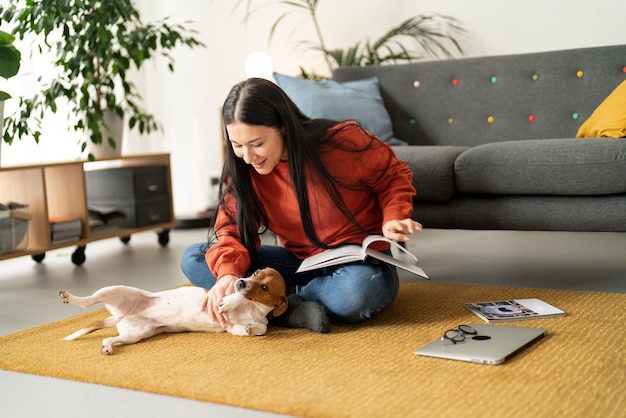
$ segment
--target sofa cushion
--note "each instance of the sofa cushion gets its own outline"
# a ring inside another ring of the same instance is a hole
[[[458,156],[468,149],[467,147],[457,146],[402,146],[393,148],[396,156],[407,163],[413,172],[413,184],[417,193],[415,199],[417,201],[444,202],[452,198],[456,192],[454,169],[454,163]]]
[[[311,80],[274,73],[274,77],[279,85],[294,102],[304,114],[311,118],[325,118],[339,121],[348,120],[357,120],[363,127],[376,135],[382,140],[393,145],[406,145],[406,142],[393,137],[392,124],[380,94],[378,79],[375,77],[342,83],[331,81],[318,82]]]
[[[597,138],[582,141],[572,138],[568,139],[526,140],[500,142],[480,145],[472,148],[461,154],[455,163],[456,188],[462,193],[484,194],[553,195],[597,195],[626,193],[626,139]]]
[[[576,137],[581,138],[607,137],[614,138],[621,138],[626,137],[626,80],[613,90],[611,94],[596,108],[592,114],[581,126],[578,131]]]

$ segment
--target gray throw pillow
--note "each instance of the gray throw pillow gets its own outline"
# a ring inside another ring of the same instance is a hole
[[[393,145],[407,145],[406,142],[393,137],[392,123],[383,102],[380,92],[378,80],[376,77],[340,83],[332,80],[321,82],[274,73],[277,83],[294,102],[304,114],[311,118],[325,118],[339,121],[348,120],[356,120],[366,129],[378,136],[381,140]]]

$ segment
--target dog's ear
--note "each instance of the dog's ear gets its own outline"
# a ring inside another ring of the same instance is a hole
[[[277,305],[276,304],[272,312],[273,317],[277,317],[281,315],[287,310],[288,306],[288,301],[286,295],[282,294],[280,301]]]

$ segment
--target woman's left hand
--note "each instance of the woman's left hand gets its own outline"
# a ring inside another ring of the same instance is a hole
[[[395,240],[401,242],[406,242],[410,240],[409,235],[416,231],[421,231],[423,226],[419,223],[409,218],[401,220],[392,220],[385,223],[382,228],[383,236],[389,239]]]

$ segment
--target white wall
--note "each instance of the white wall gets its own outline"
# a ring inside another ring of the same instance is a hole
[[[267,35],[274,19],[284,11],[284,6],[271,5],[252,17],[247,27],[242,25],[243,9],[233,11],[234,0],[137,0],[145,22],[168,16],[175,22],[191,20],[206,48],[191,50],[181,49],[175,52],[177,70],[172,74],[162,68],[162,63],[148,64],[146,69],[137,75],[137,84],[141,86],[148,110],[154,112],[164,125],[165,133],[147,137],[131,134],[125,148],[125,153],[168,152],[172,155],[175,209],[177,215],[184,216],[205,208],[208,202],[208,177],[221,170],[221,127],[219,123],[219,109],[231,86],[245,77],[244,66],[246,57],[253,51],[266,51],[272,56],[275,70],[287,74],[297,75],[299,66],[322,73],[326,68],[315,54],[297,48],[293,41],[312,37],[313,29],[304,15],[292,17],[278,34],[270,48],[267,44]],[[389,0],[385,1],[339,0],[324,0],[318,7],[319,18],[328,47],[344,47],[368,36],[375,37],[411,15],[438,13],[458,18],[470,34],[461,41],[467,56],[498,55],[617,44],[626,44],[626,9],[622,0],[524,0]],[[77,158],[76,138],[58,131],[43,138],[40,145],[34,146],[30,140],[2,149],[2,165]],[[256,0],[256,4],[274,3],[270,0]]]

